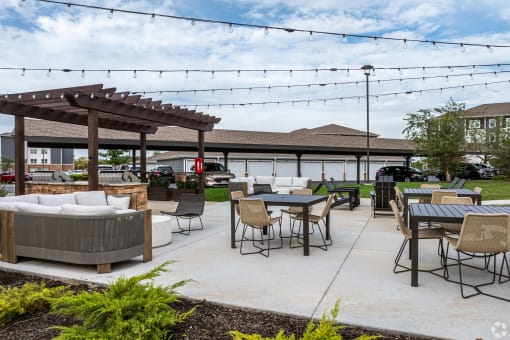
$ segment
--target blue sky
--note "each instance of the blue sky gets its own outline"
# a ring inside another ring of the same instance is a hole
[[[1,50],[0,67],[103,69],[252,69],[349,68],[349,72],[320,72],[316,78],[314,72],[294,72],[292,77],[286,72],[243,72],[239,78],[235,73],[216,73],[214,79],[208,74],[191,74],[187,79],[183,73],[164,74],[160,79],[157,74],[141,73],[114,73],[109,79],[104,72],[87,72],[83,79],[79,73],[38,72],[28,71],[23,78],[18,71],[0,70],[2,81],[0,93],[12,93],[97,83],[120,90],[141,91],[229,88],[233,87],[278,86],[358,81],[349,85],[300,87],[287,89],[200,92],[196,93],[159,93],[151,96],[178,105],[234,104],[276,101],[305,101],[300,103],[210,107],[197,107],[198,111],[222,117],[219,128],[250,130],[285,131],[334,123],[362,130],[366,129],[365,78],[359,67],[367,63],[376,67],[376,74],[370,78],[371,105],[370,126],[372,131],[387,138],[402,138],[405,114],[416,110],[444,105],[449,97],[470,107],[485,103],[508,101],[509,84],[489,84],[496,81],[510,80],[506,73],[491,75],[455,76],[466,73],[465,69],[428,70],[424,76],[420,70],[398,71],[377,69],[387,67],[489,64],[510,63],[509,48],[495,48],[491,54],[487,48],[468,47],[464,53],[458,46],[435,48],[428,44],[393,42],[349,38],[344,43],[337,37],[296,33],[269,31],[267,35],[260,29],[234,27],[230,34],[227,26],[159,18],[153,23],[145,16],[116,13],[109,20],[107,12],[45,3],[34,0],[26,0],[23,7],[18,6],[18,0],[5,0],[0,7]],[[286,1],[268,0],[208,1],[204,0],[146,1],[139,0],[127,1],[107,1],[107,7],[181,16],[352,34],[471,43],[510,45],[510,1],[372,1],[304,0]],[[510,67],[477,67],[467,73],[510,71]],[[440,78],[410,81],[376,82],[382,79],[435,76]],[[0,132],[12,130],[12,118],[2,115],[0,119]],[[467,88],[428,92],[427,89],[463,85]],[[93,0],[75,1],[90,5],[104,6],[105,1]],[[340,98],[350,99],[305,102],[309,99]],[[382,94],[413,91],[406,95],[386,96]],[[468,86],[486,82],[488,86]]]

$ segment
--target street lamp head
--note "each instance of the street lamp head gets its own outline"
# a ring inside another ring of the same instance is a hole
[[[363,73],[367,76],[370,75],[371,71],[375,68],[371,65],[365,65],[360,68],[365,72]]]

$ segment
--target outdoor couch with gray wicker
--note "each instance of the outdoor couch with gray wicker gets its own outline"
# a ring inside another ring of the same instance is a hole
[[[98,273],[111,272],[111,264],[127,260],[142,255],[144,263],[152,260],[152,234],[151,209],[139,211],[129,208],[134,206],[136,199],[133,195],[124,197],[108,196],[102,191],[89,191],[52,195],[34,194],[4,197],[0,198],[0,243],[1,261],[15,263],[19,257],[24,257],[86,265],[96,265]]]

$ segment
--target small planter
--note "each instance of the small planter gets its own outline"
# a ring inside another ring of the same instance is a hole
[[[172,200],[172,190],[175,190],[161,187],[150,187],[147,189],[148,199],[148,200],[163,201],[167,201]]]

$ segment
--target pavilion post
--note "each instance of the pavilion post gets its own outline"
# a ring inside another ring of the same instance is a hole
[[[15,118],[15,195],[23,195],[25,192],[24,174],[25,174],[24,140],[25,130],[24,121],[24,117],[16,115]]]
[[[93,191],[98,190],[99,186],[98,161],[98,115],[97,111],[92,110],[88,110],[88,190]]]
[[[360,172],[361,168],[360,165],[361,155],[356,155],[356,164],[357,172],[356,170],[357,174],[357,184],[360,184]]]
[[[135,168],[136,166],[136,150],[134,147],[132,150],[132,167]]]
[[[223,153],[224,157],[224,165],[227,170],[228,168],[228,156],[229,152],[228,151],[224,151]]]
[[[147,149],[146,134],[144,133],[140,133],[140,163],[141,181],[142,183],[146,183],[148,182],[146,168],[147,164],[146,159]]]
[[[296,153],[297,161],[297,177],[301,177],[301,161],[302,153]]]
[[[198,158],[202,159],[203,161],[205,154],[205,134],[203,130],[198,130]],[[203,194],[204,193],[205,185],[205,172],[202,172],[199,176],[199,182],[198,189],[199,193]]]

